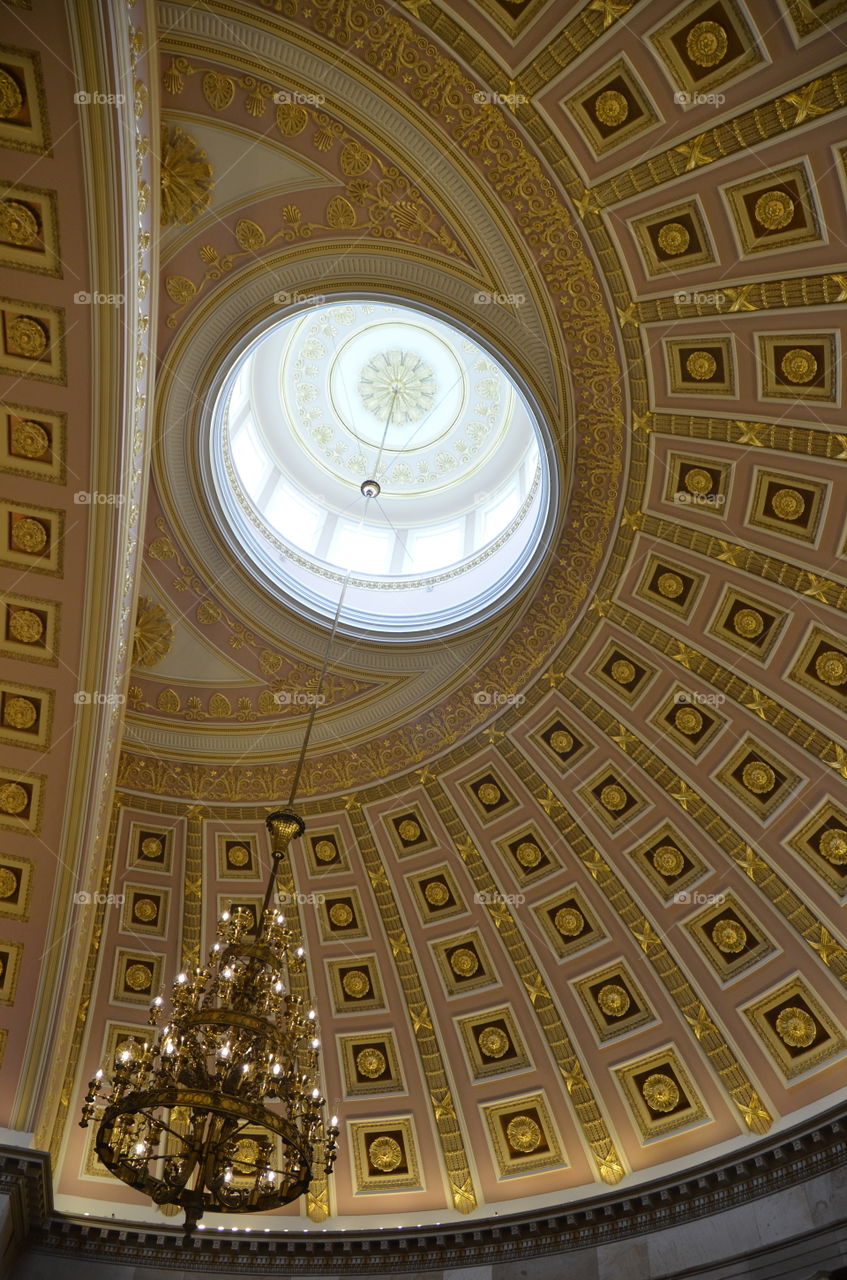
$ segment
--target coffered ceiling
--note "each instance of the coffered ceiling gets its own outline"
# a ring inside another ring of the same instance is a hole
[[[463,326],[506,362],[546,420],[559,499],[539,569],[522,594],[473,629],[433,641],[338,636],[298,794],[308,831],[294,846],[286,906],[300,918],[322,1030],[326,1095],[344,1125],[333,1183],[261,1227],[431,1222],[572,1201],[735,1149],[832,1104],[844,1090],[847,873],[844,402],[846,8],[845,3],[636,2],[291,0],[138,4],[94,17],[46,0],[21,1],[0,60],[3,472],[0,736],[8,763],[0,783],[0,1041],[6,1126],[52,1151],[59,1208],[139,1218],[155,1212],[100,1168],[76,1115],[92,1071],[145,1022],[149,999],[207,950],[224,905],[258,908],[269,858],[263,818],[288,795],[328,632],[263,583],[211,516],[202,462],[212,388],[230,351],[277,316],[352,298],[407,301]]]

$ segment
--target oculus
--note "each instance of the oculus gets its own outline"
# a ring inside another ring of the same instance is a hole
[[[505,364],[468,331],[415,307],[382,301],[341,300],[279,317],[241,344],[221,368],[203,462],[205,484],[218,522],[235,551],[261,583],[316,621],[331,621],[343,590],[342,630],[387,640],[456,632],[498,610],[522,589],[544,554],[555,513],[556,482],[548,434],[531,402]]]

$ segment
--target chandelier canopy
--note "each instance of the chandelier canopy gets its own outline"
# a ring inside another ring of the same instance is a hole
[[[165,1000],[157,995],[150,1009],[151,1038],[122,1043],[108,1084],[101,1069],[89,1083],[80,1125],[97,1118],[96,1152],[110,1172],[160,1205],[172,1204],[185,1210],[186,1239],[206,1211],[240,1213],[273,1210],[300,1197],[319,1173],[330,1174],[337,1154],[338,1118],[326,1125],[319,1081],[319,1039],[316,1014],[298,988],[304,988],[305,952],[300,940],[275,905],[276,881],[290,841],[305,831],[300,816],[281,810],[266,819],[272,839],[273,864],[256,933],[246,912],[223,913],[206,965],[176,975],[166,1025],[160,1026]]]

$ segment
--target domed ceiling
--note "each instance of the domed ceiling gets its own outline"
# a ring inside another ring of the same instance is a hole
[[[149,1221],[161,1214],[104,1172],[76,1121],[88,1078],[145,1020],[151,996],[206,952],[225,906],[258,910],[270,858],[263,818],[288,796],[310,711],[318,707],[296,798],[307,832],[293,847],[286,905],[302,929],[322,1032],[325,1095],[343,1123],[335,1178],[255,1230],[443,1222],[576,1201],[733,1151],[829,1106],[844,1093],[847,868],[844,425],[845,72],[836,58],[845,29],[839,0],[767,8],[721,0],[476,1],[277,0],[165,3],[115,20],[134,83],[126,115],[129,178],[121,191],[137,347],[126,337],[120,402],[99,401],[92,431],[114,451],[59,469],[66,434],[35,454],[16,423],[55,427],[90,353],[34,371],[8,339],[15,316],[50,325],[49,278],[20,277],[20,236],[3,205],[11,296],[1,359],[20,502],[9,507],[2,737],[17,767],[4,778],[0,975],[9,1125],[53,1152],[58,1208]],[[42,136],[29,138],[43,176],[28,179],[6,115],[0,138],[42,210],[41,252],[48,253],[52,186],[69,249],[83,217],[70,135],[62,188]],[[85,605],[56,551],[63,484],[72,516],[111,531],[108,545],[89,534]],[[97,641],[99,617],[112,618],[111,685],[62,649]],[[71,484],[113,495],[121,464],[134,499],[74,506]],[[138,592],[131,672],[117,641]],[[61,132],[30,73],[31,118]],[[84,797],[111,803],[98,827],[79,818]],[[72,690],[89,690],[86,727],[73,729]],[[353,592],[333,639],[332,616],[348,569]],[[445,572],[461,561],[479,575],[452,589]],[[106,421],[126,421],[122,453]],[[103,565],[117,576],[106,612]],[[34,45],[22,27],[9,58]],[[92,174],[85,208],[100,208]]]

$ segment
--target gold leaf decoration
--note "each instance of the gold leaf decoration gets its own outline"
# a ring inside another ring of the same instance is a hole
[[[165,284],[168,295],[175,303],[186,303],[196,292],[196,287],[190,279],[181,275],[167,277]]]
[[[209,204],[213,187],[212,169],[207,160],[206,152],[199,147],[195,140],[177,126],[169,127],[163,124],[161,129],[160,172],[161,194],[161,225],[193,222],[201,208]]]
[[[216,693],[211,696],[208,706],[208,710],[210,715],[217,718],[226,718],[232,715],[231,705],[226,696],[220,693]]]
[[[235,235],[240,247],[245,250],[255,250],[265,244],[266,238],[265,234],[259,225],[250,219],[241,219],[236,223]]]
[[[353,206],[345,197],[335,196],[329,201],[326,212],[327,224],[334,229],[354,227],[358,218]]]
[[[138,602],[133,640],[133,664],[145,667],[154,667],[170,650],[174,637],[174,628],[164,608],[146,597],[140,596]]]
[[[202,83],[202,91],[207,102],[214,110],[223,110],[231,104],[235,91],[235,86],[233,80],[224,74],[210,71],[203,76]]]

